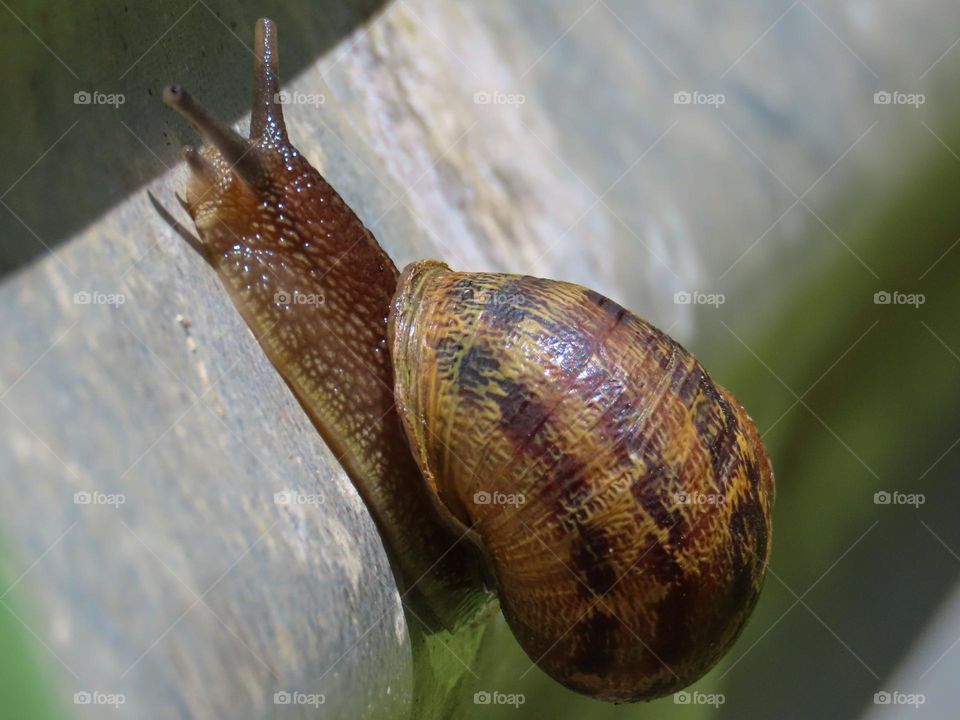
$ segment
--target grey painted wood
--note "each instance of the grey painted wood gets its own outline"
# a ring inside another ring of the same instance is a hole
[[[377,532],[356,493],[221,291],[212,272],[162,226],[143,222],[153,212],[142,194],[59,252],[59,260],[40,262],[0,288],[4,317],[0,459],[5,479],[2,487],[3,526],[18,562],[9,573],[12,580],[37,559],[14,591],[22,606],[13,608],[46,644],[69,693],[98,690],[125,694],[129,716],[271,716],[274,692],[320,693],[333,716],[363,716],[366,707],[403,706],[410,694],[409,646],[398,595]],[[146,252],[143,262],[124,275],[133,260]],[[312,707],[293,714],[312,717]]]

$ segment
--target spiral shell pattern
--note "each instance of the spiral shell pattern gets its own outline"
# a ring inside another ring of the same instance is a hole
[[[713,382],[696,359],[665,334],[603,296],[577,285],[525,276],[453,272],[439,262],[423,260],[405,269],[392,304],[388,335],[395,367],[395,396],[411,447],[436,503],[454,526],[483,546],[492,567],[505,616],[527,655],[550,675],[572,689],[612,701],[633,701],[668,694],[690,684],[711,668],[737,638],[758,598],[769,555],[774,482],[771,467],[753,421],[728,391]]]

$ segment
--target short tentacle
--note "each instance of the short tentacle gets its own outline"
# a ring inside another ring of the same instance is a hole
[[[177,200],[179,205],[189,214],[191,213],[191,207],[183,197],[175,192],[175,196]]]
[[[182,150],[184,158],[193,173],[198,177],[208,183],[214,183],[217,179],[217,175],[216,170],[209,161],[205,159],[199,151],[193,145],[185,145]]]
[[[194,235],[171,214],[157,199],[152,192],[147,191],[148,198],[154,208],[171,229],[175,232],[197,253],[208,262],[210,261],[209,255],[205,246],[202,240]],[[177,196],[178,200],[185,209],[190,210],[181,198]]]

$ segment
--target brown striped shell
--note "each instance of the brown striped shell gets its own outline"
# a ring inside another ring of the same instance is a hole
[[[633,701],[667,694],[690,684],[711,668],[737,638],[758,598],[769,555],[774,486],[770,464],[752,420],[728,391],[713,382],[696,359],[668,336],[603,296],[577,285],[523,276],[453,272],[435,260],[411,264],[403,273],[391,308],[389,336],[395,371],[395,396],[413,452],[439,508],[453,525],[484,547],[496,581],[504,614],[530,660],[568,687],[610,701]]]

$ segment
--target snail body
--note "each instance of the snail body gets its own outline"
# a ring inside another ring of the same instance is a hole
[[[353,211],[288,140],[279,97],[276,27],[270,20],[259,20],[256,28],[253,106],[249,140],[211,116],[187,91],[173,84],[164,89],[163,100],[190,120],[209,144],[201,150],[186,146],[183,153],[191,172],[182,204],[191,216],[200,237],[195,247],[215,270],[243,318],[357,488],[372,513],[396,566],[403,600],[415,619],[430,628],[456,628],[496,609],[496,598],[485,589],[485,564],[468,542],[459,541],[435,514],[409,450],[394,406],[391,363],[386,346],[387,314],[399,274],[396,267]]]
[[[217,121],[179,87],[168,87],[164,99],[193,122],[212,146],[184,152],[192,173],[184,206],[195,221],[203,254],[217,270],[237,307],[366,500],[400,569],[401,587],[418,599],[415,615],[431,627],[451,628],[484,617],[494,606],[492,588],[523,650],[546,672],[571,689],[614,702],[647,699],[679,690],[708,671],[736,639],[757,600],[769,557],[773,475],[756,427],[739,403],[670,337],[598,293],[573,284],[516,275],[454,272],[436,260],[413,263],[400,273],[356,215],[288,141],[279,104],[275,29],[269,20],[257,24],[254,106],[249,141]]]

